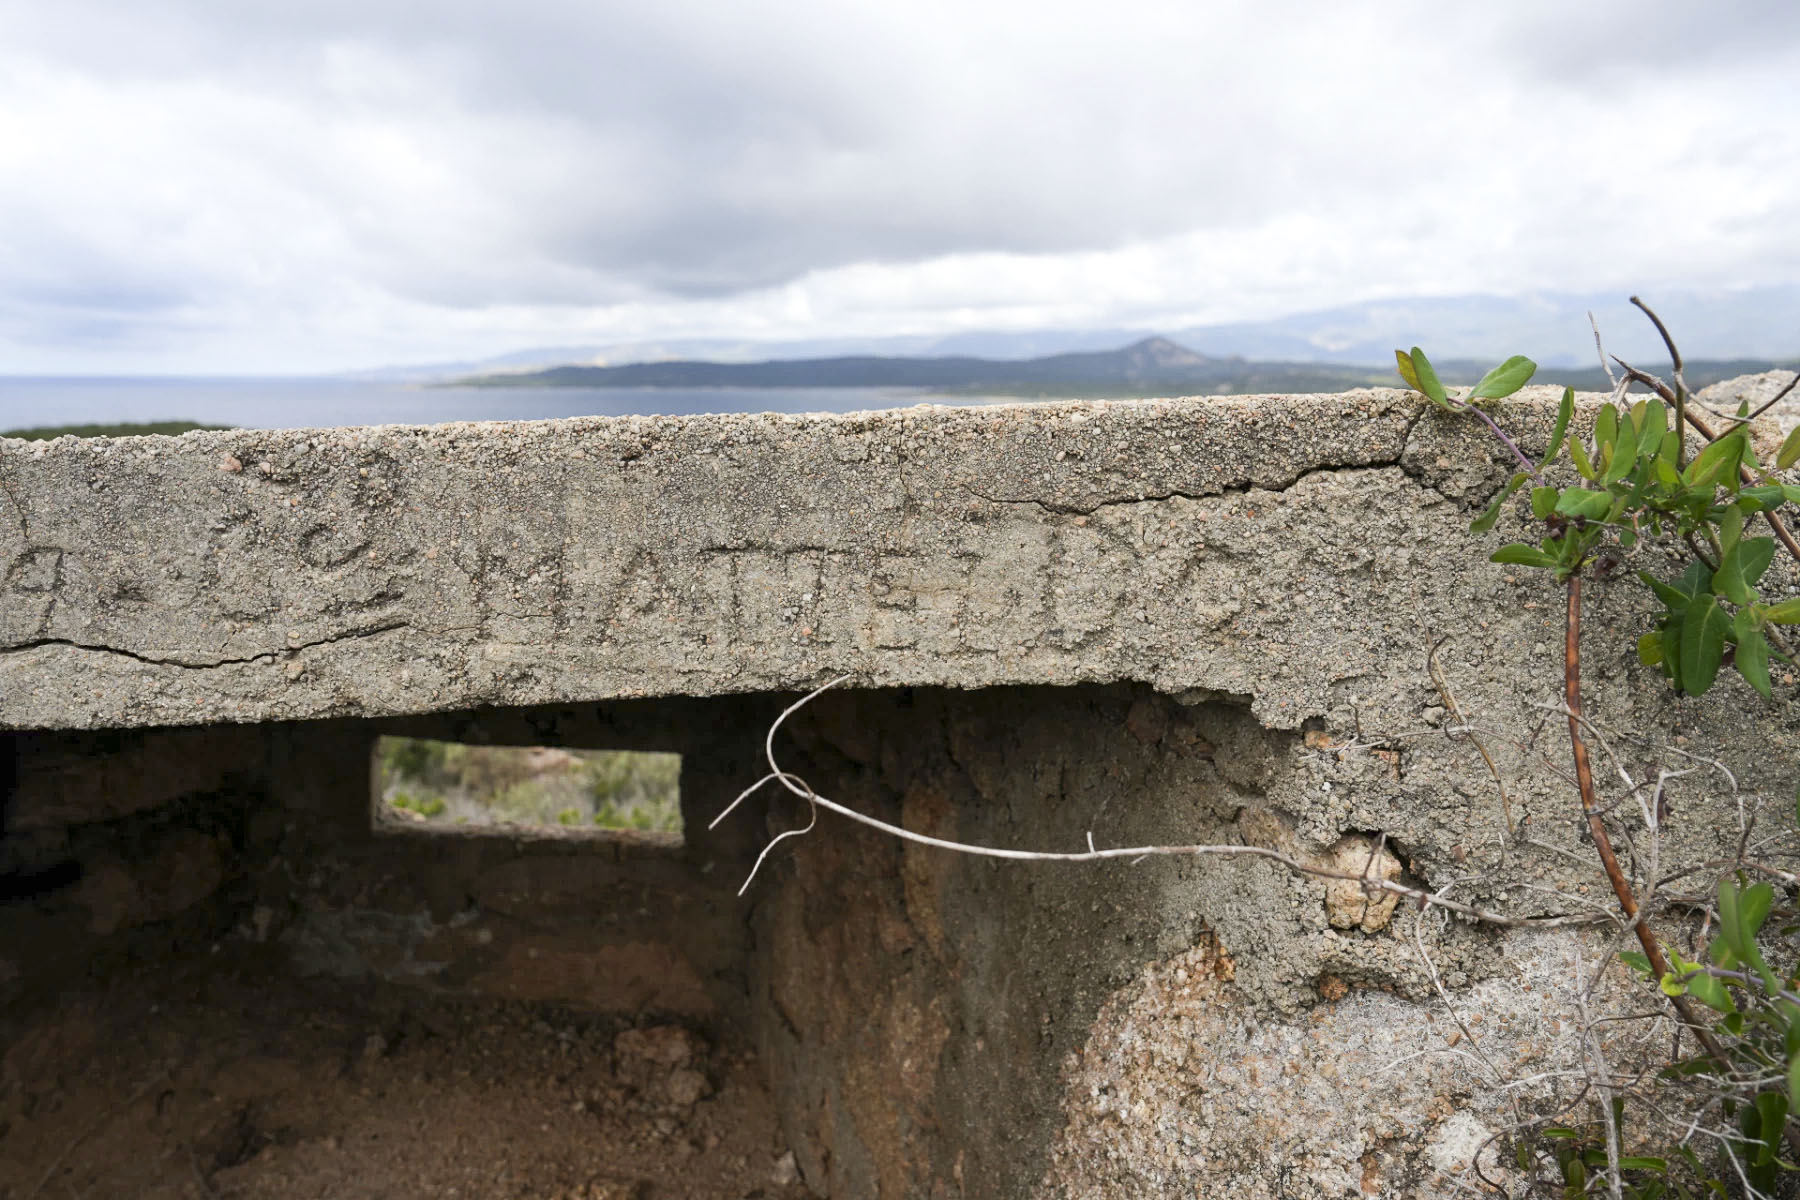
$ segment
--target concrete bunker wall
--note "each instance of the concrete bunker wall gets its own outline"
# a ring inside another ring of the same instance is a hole
[[[1433,1041],[1431,985],[1413,944],[1418,918],[1260,860],[1204,859],[1071,867],[958,858],[833,819],[778,850],[745,899],[733,894],[770,833],[805,823],[797,801],[762,802],[708,834],[710,817],[760,773],[763,730],[798,689],[850,672],[782,734],[782,762],[820,791],[938,837],[1029,848],[1203,842],[1263,845],[1316,863],[1362,864],[1487,905],[1535,894],[1570,904],[1598,883],[1555,768],[1540,754],[1561,612],[1553,589],[1463,552],[1467,514],[1505,474],[1477,440],[1390,393],[890,414],[849,418],[583,422],[311,434],[241,433],[21,450],[0,455],[0,535],[10,539],[0,693],[13,773],[0,864],[17,894],[1,910],[0,986],[19,998],[97,963],[204,938],[302,970],[365,971],[420,987],[678,1014],[757,1047],[805,1184],[825,1196],[1126,1196],[1227,1188],[1249,1196],[1446,1190],[1488,1128],[1481,1080]],[[379,734],[682,752],[684,846],[394,835],[370,826],[368,749]],[[1791,701],[1737,710],[1673,701],[1629,653],[1634,597],[1596,586],[1589,703],[1602,722],[1711,748],[1750,790],[1780,786],[1800,756],[1800,715]],[[1519,1027],[1489,1048],[1529,1066],[1559,948],[1552,938],[1437,919],[1428,930],[1442,982]],[[1705,860],[1737,836],[1733,799],[1700,779],[1675,784],[1665,852]],[[1448,635],[1437,660],[1460,705],[1489,728],[1506,795],[1450,720],[1426,657]],[[1528,448],[1550,424],[1540,397],[1500,414]]]
[[[201,945],[277,963],[282,973],[375,977],[414,987],[677,1018],[758,1048],[804,1176],[822,1195],[903,1195],[955,1174],[978,1194],[1019,1192],[1041,1175],[1060,1112],[1060,1075],[1105,996],[1149,961],[1217,943],[1209,924],[1230,923],[1247,876],[1184,867],[997,870],[903,847],[838,819],[775,859],[746,899],[734,894],[770,833],[805,822],[801,805],[757,803],[713,833],[705,825],[759,770],[763,727],[791,696],[747,696],[239,726],[8,735],[13,786],[0,862],[15,894],[0,914],[6,985],[27,1009],[99,966]],[[1078,843],[1088,827],[1151,841],[1226,835],[1296,737],[1263,731],[1240,703],[1179,704],[1144,687],[893,689],[843,693],[793,722],[783,759],[819,787],[916,828],[995,843]],[[391,733],[481,742],[678,750],[689,835],[679,847],[624,835],[600,840],[393,827],[372,814],[369,761],[375,737]],[[1310,986],[1287,961],[1262,976],[1283,996]]]

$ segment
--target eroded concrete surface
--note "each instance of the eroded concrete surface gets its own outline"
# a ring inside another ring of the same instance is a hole
[[[1148,681],[1169,692],[1199,687],[1251,696],[1262,718],[1287,727],[1339,704],[1345,685],[1420,645],[1423,628],[1453,625],[1499,581],[1492,569],[1463,570],[1459,499],[1487,481],[1487,461],[1459,471],[1458,430],[1396,391],[1341,396],[922,409],[838,417],[633,418],[321,431],[199,433],[173,438],[7,444],[0,451],[0,559],[6,566],[0,661],[0,724],[73,728],[386,714],[630,696],[788,690],[846,671],[868,686]],[[1548,421],[1541,407],[1517,408],[1525,430]]]
[[[1559,769],[1561,596],[1549,581],[1484,561],[1516,525],[1473,539],[1466,523],[1508,471],[1479,432],[1389,391],[1338,396],[929,409],[856,416],[597,420],[0,445],[0,556],[9,564],[0,626],[0,723],[21,730],[207,725],[43,743],[8,805],[7,861],[45,870],[70,846],[105,868],[38,902],[38,919],[85,931],[187,919],[210,903],[227,930],[275,907],[297,951],[345,932],[345,970],[392,971],[394,930],[421,910],[452,981],[495,993],[536,981],[573,1004],[627,940],[664,946],[700,983],[665,990],[754,1041],[804,1183],[826,1196],[1449,1196],[1512,1113],[1502,1083],[1557,1064],[1577,1023],[1567,985],[1608,950],[1603,935],[1509,932],[1386,906],[1263,861],[1204,859],[1072,867],[973,860],[896,842],[836,819],[779,850],[743,902],[727,896],[767,836],[805,821],[792,803],[753,808],[654,867],[476,847],[432,851],[430,873],[361,833],[316,833],[295,857],[361,864],[330,894],[266,882],[255,838],[208,829],[210,850],[160,817],[207,788],[209,814],[273,806],[272,829],[344,808],[374,730],[436,732],[458,722],[495,740],[588,744],[609,731],[658,728],[655,705],[617,724],[619,698],[767,693],[668,709],[660,744],[687,754],[689,827],[752,778],[761,728],[797,691],[844,672],[853,678],[794,720],[781,751],[821,792],[935,835],[1028,849],[1180,842],[1254,843],[1328,866],[1372,860],[1371,871],[1523,916],[1593,910],[1605,892]],[[1731,677],[1708,702],[1676,701],[1631,652],[1646,613],[1635,585],[1589,585],[1589,707],[1628,772],[1701,751],[1730,767],[1673,780],[1656,849],[1664,866],[1729,854],[1744,802],[1792,796],[1800,738],[1791,676],[1768,705]],[[705,923],[657,913],[589,936],[583,914],[650,880],[693,892]],[[1534,392],[1497,413],[1529,452],[1548,437],[1553,397]],[[1497,785],[1427,668],[1434,645],[1443,681],[1495,760]],[[164,849],[135,866],[118,831],[150,828]],[[1432,984],[1432,971],[1481,1037],[1477,1056]],[[1642,820],[1615,818],[1636,855],[1649,849]],[[216,889],[198,901],[171,885],[181,872]]]

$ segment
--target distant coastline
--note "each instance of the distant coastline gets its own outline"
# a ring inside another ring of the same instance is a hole
[[[1019,364],[963,357],[937,361],[935,386],[832,386],[811,365],[836,360],[840,379],[897,378],[842,370],[867,359],[791,360],[784,386],[746,384],[759,364],[706,363],[705,383],[679,383],[690,363],[641,363],[654,383],[630,384],[622,373],[570,377],[552,372],[510,373],[468,383],[432,385],[410,380],[331,377],[269,378],[90,377],[0,376],[0,430],[32,431],[31,436],[109,431],[99,428],[172,422],[185,427],[306,428],[609,416],[671,416],[746,412],[805,413],[873,411],[930,403],[969,406],[1031,400],[1163,398],[1190,395],[1332,392],[1367,386],[1399,386],[1398,376],[1381,367],[1261,362],[1194,355],[1199,363],[1158,362],[1152,353],[1121,365],[1121,351],[1093,355],[1058,355]],[[1772,369],[1795,369],[1792,362],[1743,360],[1687,362],[1686,379],[1691,387]],[[1535,380],[1599,392],[1611,386],[1598,368],[1544,367]],[[1472,383],[1492,362],[1438,362],[1447,383]],[[939,369],[943,361],[979,364],[973,377]],[[931,363],[929,359],[875,359],[891,364]],[[1073,357],[1079,370],[1058,373]],[[175,432],[168,427],[128,432]]]
[[[949,395],[980,395],[1026,398],[1148,398],[1203,394],[1315,393],[1400,384],[1391,368],[1303,362],[1265,362],[1205,356],[1165,338],[1150,337],[1114,351],[1067,353],[1016,361],[965,356],[909,357],[868,355],[738,362],[675,360],[628,363],[616,366],[574,365],[466,376],[434,385],[447,388],[708,389],[913,388]],[[1698,388],[1721,379],[1794,365],[1766,360],[1720,360],[1688,362],[1685,374],[1690,386]],[[1598,365],[1586,368],[1544,368],[1535,382],[1573,386],[1580,390],[1607,390],[1611,385]],[[1491,363],[1450,361],[1438,366],[1447,384],[1473,383]]]

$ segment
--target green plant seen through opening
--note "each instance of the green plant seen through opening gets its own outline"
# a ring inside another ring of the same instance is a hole
[[[680,756],[674,754],[628,751],[569,750],[541,747],[483,746],[409,737],[384,737],[378,744],[375,789],[381,802],[405,819],[447,825],[523,825],[549,828],[679,833],[682,828],[679,799]]]
[[[1636,573],[1663,606],[1636,644],[1641,663],[1657,668],[1682,695],[1705,695],[1728,663],[1764,698],[1772,695],[1769,660],[1795,661],[1779,627],[1800,624],[1800,597],[1766,600],[1761,586],[1781,540],[1798,560],[1800,553],[1777,512],[1800,500],[1800,489],[1774,476],[1800,462],[1800,428],[1783,440],[1771,468],[1759,463],[1749,436],[1747,403],[1724,431],[1712,431],[1691,409],[1673,342],[1667,341],[1677,369],[1674,389],[1630,368],[1612,399],[1595,413],[1589,437],[1576,435],[1574,391],[1563,391],[1547,451],[1534,461],[1478,404],[1515,394],[1536,372],[1529,358],[1508,358],[1459,398],[1447,392],[1422,350],[1395,351],[1400,375],[1436,407],[1480,420],[1507,448],[1519,467],[1470,530],[1488,533],[1527,484],[1528,518],[1542,536],[1499,547],[1491,561],[1550,572],[1569,595],[1564,683],[1575,772],[1590,836],[1643,949],[1620,957],[1668,998],[1701,1052],[1668,1063],[1665,1080],[1707,1080],[1728,1122],[1723,1145],[1737,1161],[1727,1170],[1683,1141],[1654,1155],[1627,1141],[1627,1096],[1613,1097],[1609,1121],[1548,1125],[1515,1143],[1520,1168],[1533,1178],[1540,1163],[1554,1164],[1553,1192],[1576,1198],[1604,1188],[1638,1200],[1742,1193],[1742,1184],[1772,1196],[1779,1173],[1795,1171],[1796,1115],[1800,1110],[1800,973],[1791,874],[1788,906],[1773,938],[1768,931],[1776,889],[1738,869],[1719,879],[1709,920],[1718,931],[1696,962],[1656,938],[1610,848],[1582,732],[1579,683],[1580,581],[1585,574],[1609,574],[1647,545],[1674,547],[1689,558],[1680,574]],[[1655,394],[1624,404],[1630,382],[1650,384]],[[1689,453],[1688,425],[1703,432],[1698,452]]]

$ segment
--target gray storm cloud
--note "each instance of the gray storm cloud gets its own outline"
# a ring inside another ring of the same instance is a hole
[[[1384,293],[1598,287],[1642,278],[1700,285],[1794,279],[1800,7],[1781,3],[1696,6],[1677,4],[1355,5],[681,3],[613,5],[344,2],[135,3],[0,4],[0,335],[28,362],[107,346],[315,354],[334,361],[420,353],[458,339],[512,340],[692,328],[863,330],[941,320],[1086,322],[1251,315]]]

